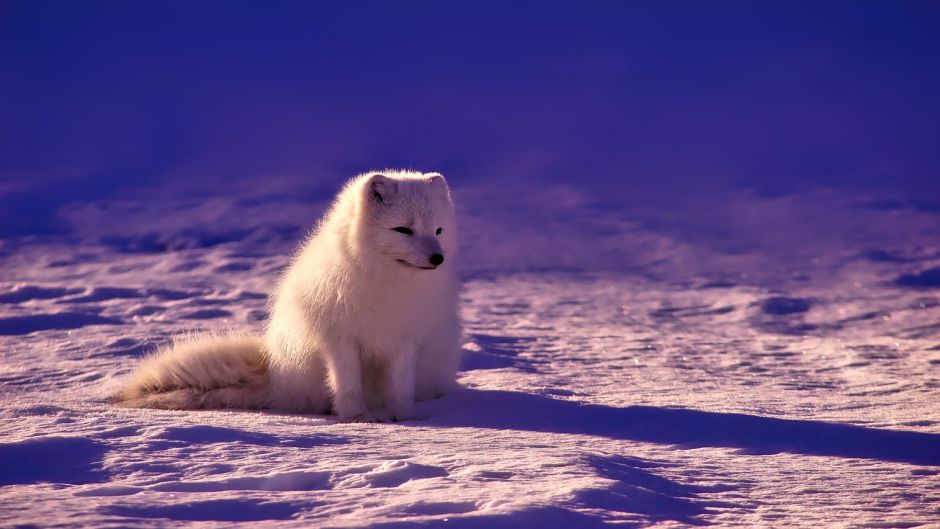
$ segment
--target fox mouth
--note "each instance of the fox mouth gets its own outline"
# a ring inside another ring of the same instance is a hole
[[[396,261],[406,266],[413,268],[424,270],[433,270],[437,268],[437,266],[417,266],[410,263],[402,259],[396,259]]]

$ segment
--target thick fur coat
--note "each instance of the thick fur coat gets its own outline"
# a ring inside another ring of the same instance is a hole
[[[270,299],[271,311],[264,337],[229,335],[185,338],[143,362],[120,393],[116,402],[127,406],[178,409],[213,408],[267,408],[290,412],[333,413],[347,421],[403,420],[413,416],[415,400],[440,396],[454,387],[460,352],[460,325],[457,312],[458,282],[454,265],[457,245],[454,209],[448,185],[442,175],[400,171],[360,174],[344,187],[321,222],[294,257]]]

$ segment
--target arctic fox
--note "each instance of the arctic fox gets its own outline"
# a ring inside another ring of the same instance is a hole
[[[144,361],[115,399],[125,406],[173,409],[220,408],[265,408],[290,412],[334,413],[346,421],[404,420],[413,417],[415,399],[438,397],[454,387],[459,359],[461,329],[457,311],[458,283],[454,262],[456,251],[455,213],[448,185],[441,174],[400,171],[364,173],[350,180],[338,195],[327,214],[297,252],[270,298],[271,311],[264,336],[212,336],[182,340]]]

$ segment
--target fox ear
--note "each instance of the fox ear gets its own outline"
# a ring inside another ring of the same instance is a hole
[[[382,174],[376,173],[370,177],[366,183],[366,191],[368,199],[372,202],[378,204],[386,205],[392,202],[397,192],[397,183],[393,180]]]
[[[425,173],[424,175],[428,183],[433,187],[447,192],[449,189],[447,182],[443,175],[439,173]]]

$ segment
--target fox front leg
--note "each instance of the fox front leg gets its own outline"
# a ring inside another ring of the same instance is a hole
[[[390,417],[392,421],[403,421],[414,417],[415,393],[416,352],[413,347],[403,348],[398,354],[391,356],[388,361],[384,378],[384,394]]]
[[[338,343],[325,346],[323,352],[326,359],[329,375],[329,381],[333,395],[333,411],[343,422],[377,422],[375,418],[366,405],[362,387],[362,373],[360,357],[357,348]]]

